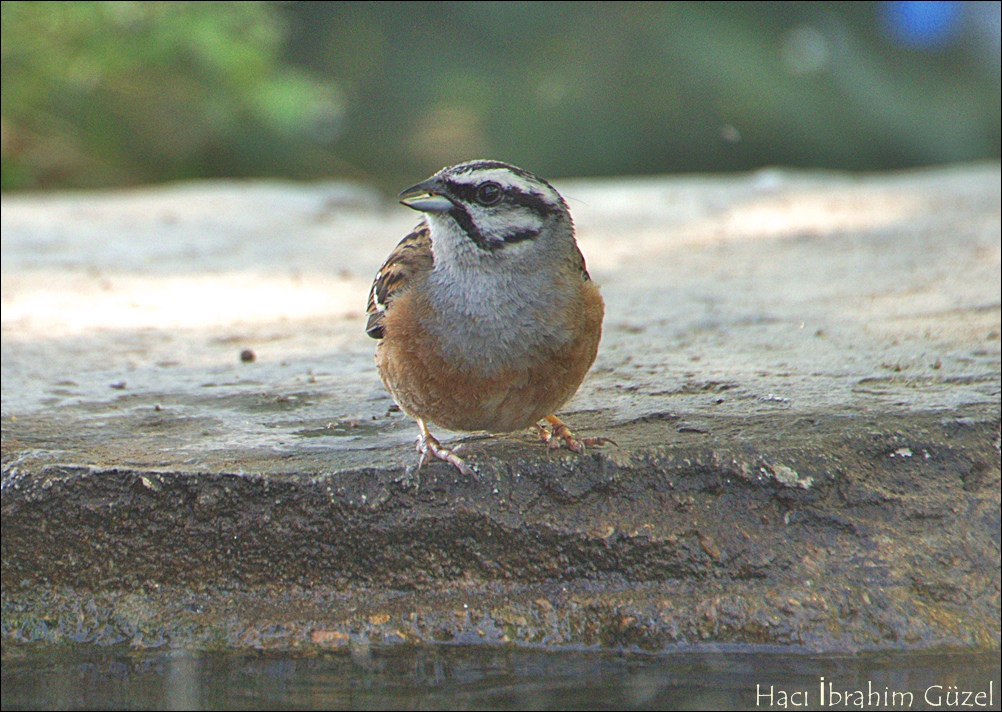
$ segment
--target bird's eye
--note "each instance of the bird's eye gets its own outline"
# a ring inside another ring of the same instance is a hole
[[[497,204],[503,197],[503,191],[500,185],[494,182],[485,182],[478,187],[476,194],[476,198],[479,203],[485,206],[491,206]]]

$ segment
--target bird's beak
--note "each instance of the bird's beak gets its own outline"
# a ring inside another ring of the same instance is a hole
[[[433,178],[408,188],[399,194],[400,203],[413,209],[424,212],[447,212],[455,206],[443,193],[443,187],[439,181]]]

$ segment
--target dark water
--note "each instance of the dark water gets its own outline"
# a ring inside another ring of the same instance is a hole
[[[287,652],[196,653],[179,650],[148,651],[60,647],[37,648],[5,647],[2,660],[2,709],[246,708],[425,709],[605,709],[610,708],[671,709],[876,709],[908,707],[907,693],[912,693],[910,709],[999,709],[999,654],[871,654],[851,656],[822,656],[799,654],[685,652],[658,656],[601,652],[555,652],[514,648],[458,647],[369,649],[301,654]],[[822,707],[819,686],[825,677],[826,701]],[[829,682],[839,698],[827,692]]]

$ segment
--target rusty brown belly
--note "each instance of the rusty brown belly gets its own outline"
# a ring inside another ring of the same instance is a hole
[[[600,338],[604,305],[597,289],[587,281],[582,290],[580,308],[573,311],[575,321],[571,332],[577,335],[567,344],[555,349],[541,349],[538,358],[488,375],[456,365],[443,353],[431,335],[420,326],[422,307],[407,295],[401,295],[386,316],[384,337],[376,351],[376,363],[381,379],[401,408],[410,415],[452,430],[506,432],[529,427],[542,418],[555,412],[574,395],[595,359]]]

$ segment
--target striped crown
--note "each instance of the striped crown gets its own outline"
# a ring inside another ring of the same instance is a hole
[[[477,160],[445,168],[429,178],[401,193],[403,204],[426,213],[435,220],[448,216],[476,246],[483,250],[494,252],[516,243],[536,239],[546,225],[556,220],[570,221],[569,209],[560,194],[546,181],[523,169],[499,161]]]

